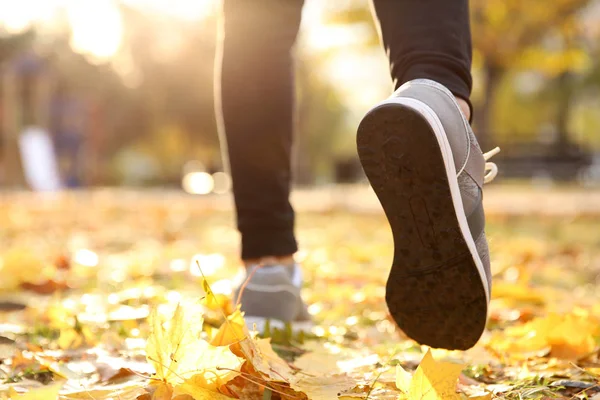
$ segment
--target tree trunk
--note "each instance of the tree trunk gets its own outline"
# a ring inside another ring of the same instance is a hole
[[[486,62],[484,66],[485,75],[484,92],[483,100],[480,106],[480,108],[474,111],[473,121],[475,126],[477,138],[481,147],[484,151],[490,147],[493,130],[491,126],[491,116],[497,93],[499,86],[505,71],[503,67]]]
[[[557,78],[558,88],[558,96],[556,120],[556,127],[558,136],[555,144],[557,153],[562,154],[566,153],[572,144],[570,138],[568,125],[571,112],[571,106],[573,94],[572,88],[570,84],[571,78],[571,74],[568,72],[564,72]]]

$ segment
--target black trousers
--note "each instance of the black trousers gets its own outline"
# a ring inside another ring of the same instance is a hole
[[[294,212],[289,201],[291,175],[290,166],[294,113],[293,46],[299,29],[303,0],[225,0],[222,36],[217,56],[216,103],[221,137],[226,139],[237,217],[237,225],[242,237],[242,259],[289,255],[298,250],[294,234]],[[468,101],[472,87],[471,68],[471,40],[469,20],[468,0],[373,0],[373,8],[380,26],[383,44],[389,57],[390,69],[396,88],[410,80],[420,78],[432,79],[444,85],[457,96]]]

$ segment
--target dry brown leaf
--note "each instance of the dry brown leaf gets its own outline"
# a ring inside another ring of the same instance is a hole
[[[125,368],[123,367],[116,369],[111,366],[107,364],[100,364],[96,367],[98,373],[100,377],[100,381],[104,383],[110,382],[118,380],[132,376],[136,374],[134,371],[129,368]]]
[[[51,294],[57,291],[64,290],[68,288],[67,284],[63,281],[56,281],[52,279],[39,283],[35,283],[25,282],[21,283],[20,287],[25,290],[26,290],[40,294]]]
[[[289,364],[283,360],[274,352],[270,343],[270,339],[255,339],[250,333],[243,318],[242,312],[238,309],[224,322],[212,340],[210,344],[221,346],[229,345],[234,354],[247,360],[255,370],[268,380],[282,382],[288,382],[293,374]]]
[[[263,362],[262,367],[266,368],[268,365],[268,370],[267,374],[272,380],[277,381],[283,380],[289,382],[292,377],[293,373],[292,369],[288,363],[279,357],[279,356],[273,349],[271,345],[271,338],[254,339],[261,356],[262,362]],[[261,372],[265,373],[266,371],[262,370]]]

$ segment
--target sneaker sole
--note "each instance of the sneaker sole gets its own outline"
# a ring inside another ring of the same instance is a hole
[[[385,101],[370,111],[360,123],[357,135],[358,152],[364,170],[384,210],[391,227],[395,249],[393,263],[386,287],[386,301],[391,314],[400,328],[415,341],[436,348],[467,349],[476,344],[485,329],[489,291],[484,269],[469,229],[461,198],[451,149],[442,125],[434,111],[425,104],[415,99],[397,98]]]

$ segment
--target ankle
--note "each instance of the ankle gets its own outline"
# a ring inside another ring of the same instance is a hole
[[[468,122],[470,119],[471,115],[471,111],[469,105],[467,101],[459,97],[455,97],[458,104],[463,114],[467,120]]]
[[[246,268],[258,265],[265,266],[280,265],[292,267],[294,266],[295,262],[294,258],[292,253],[292,255],[278,256],[266,256],[259,258],[254,259],[242,260]]]

